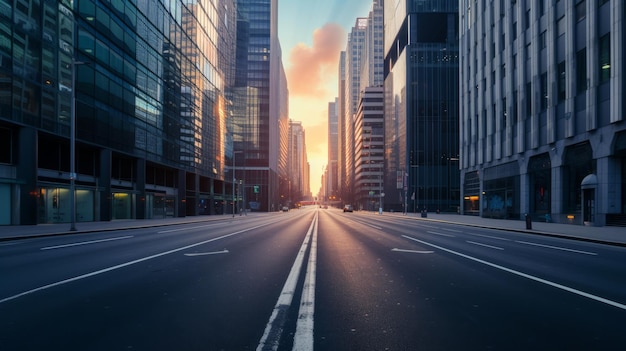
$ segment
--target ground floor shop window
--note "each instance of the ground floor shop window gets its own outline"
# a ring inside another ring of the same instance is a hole
[[[486,181],[484,185],[485,189],[482,199],[482,216],[490,218],[500,218],[504,219],[509,218],[518,218],[520,213],[519,208],[519,177],[506,177],[508,178],[495,179],[490,181]]]
[[[133,201],[133,196],[129,193],[119,192],[117,193],[113,193],[113,214],[112,219],[132,219],[133,217],[132,205]]]
[[[59,187],[42,187],[39,192],[39,223],[67,223],[71,222],[71,201],[69,188]],[[80,189],[76,189],[76,222],[87,222],[94,221],[94,193],[92,190]]]
[[[12,196],[11,195],[11,184],[0,184],[0,225],[10,225],[11,223],[12,208],[11,203]]]

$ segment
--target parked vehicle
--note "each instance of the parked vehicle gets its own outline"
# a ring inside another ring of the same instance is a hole
[[[353,206],[351,205],[345,205],[343,209],[343,212],[353,212]]]

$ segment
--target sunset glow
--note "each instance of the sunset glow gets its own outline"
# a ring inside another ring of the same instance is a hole
[[[324,0],[316,3],[306,3],[283,1],[279,2],[279,37],[281,41],[284,65],[289,87],[289,113],[291,120],[302,121],[306,131],[307,151],[310,167],[310,185],[312,193],[315,197],[320,187],[324,167],[327,163],[328,103],[334,100],[337,95],[338,85],[338,68],[340,51],[345,50],[348,30],[353,26],[357,17],[366,15],[371,6],[371,1],[365,0],[335,1]]]

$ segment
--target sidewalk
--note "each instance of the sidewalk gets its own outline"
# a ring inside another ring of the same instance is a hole
[[[484,218],[476,216],[461,215],[455,214],[433,213],[429,212],[426,218],[422,218],[420,213],[408,213],[406,216],[401,213],[385,213],[382,215],[404,216],[417,220],[452,223],[474,227],[500,229],[525,233],[567,238],[621,246],[626,246],[626,228],[609,226],[599,227],[586,226],[570,224],[550,223],[535,221],[531,223],[531,229],[526,229],[526,222],[522,220],[509,220]]]
[[[391,213],[385,212],[382,216],[395,216],[404,217],[419,221],[443,222],[475,227],[499,229],[534,234],[561,237],[626,247],[626,227],[593,227],[569,224],[531,222],[532,229],[527,230],[525,221],[519,220],[510,220],[492,219],[465,215],[428,213],[427,218],[422,218],[420,214],[410,213],[406,215],[399,213]],[[231,214],[206,216],[194,216],[179,218],[175,218],[140,220],[117,220],[105,222],[76,222],[77,231],[71,232],[69,223],[14,226],[0,226],[0,241],[14,240],[28,238],[59,235],[88,233],[92,232],[155,227],[191,223],[206,223],[214,221],[220,221],[237,220],[245,218],[279,214],[279,212],[267,213],[252,212],[244,216],[237,215],[233,218]],[[378,216],[378,212],[360,212],[367,213]]]

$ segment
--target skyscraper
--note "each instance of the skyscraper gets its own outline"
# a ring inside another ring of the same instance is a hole
[[[458,124],[458,82],[459,78],[458,63],[458,1],[449,0],[431,1],[388,0],[384,2],[385,30],[385,141],[385,206],[386,210],[407,211],[429,210],[456,211],[459,202],[458,153],[459,147]]]
[[[234,136],[235,140],[233,154],[237,163],[235,174],[245,173],[247,185],[246,198],[250,200],[251,209],[264,211],[277,210],[281,195],[285,196],[288,191],[287,155],[289,123],[288,116],[288,94],[286,77],[282,64],[282,55],[277,33],[277,0],[238,0],[238,24],[239,29],[237,41],[236,89],[247,88],[255,89],[244,89],[252,95],[247,97],[255,102],[248,102],[249,107],[257,106],[254,118],[240,117],[236,122],[240,124],[235,128],[243,131],[245,137]]]
[[[536,220],[578,224],[603,225],[626,223],[626,124],[624,120],[624,1],[528,1],[494,2],[487,5],[483,2],[461,1],[461,128],[461,158],[463,202],[463,213],[498,218],[522,218],[527,214]]]
[[[325,183],[323,187],[325,200],[334,200],[339,198],[338,167],[339,145],[338,113],[339,103],[337,98],[335,98],[334,102],[329,102],[328,107],[328,162],[325,174]]]
[[[341,147],[342,159],[339,165],[342,168],[341,173],[341,195],[344,203],[352,203],[354,200],[354,127],[355,115],[359,104],[362,60],[364,53],[364,45],[368,19],[364,18],[357,18],[356,22],[349,35],[344,57],[345,77],[344,91],[340,92],[345,100],[341,105],[342,109],[339,116],[341,120],[341,136],[343,139]]]
[[[226,92],[232,83],[232,64],[234,56],[236,5],[233,1],[206,1],[203,6],[173,2],[168,6],[154,1],[110,2],[72,1],[27,1],[25,6],[5,7],[0,16],[0,63],[0,78],[3,85],[0,95],[0,195],[0,224],[26,224],[71,222],[72,198],[76,199],[76,222],[132,218],[156,218],[221,213],[226,194],[225,169],[226,127],[231,108]],[[75,144],[70,134],[73,120],[76,124]],[[73,153],[76,157],[75,173],[70,165]],[[69,193],[75,181],[75,194]],[[75,101],[75,115],[71,109]]]

